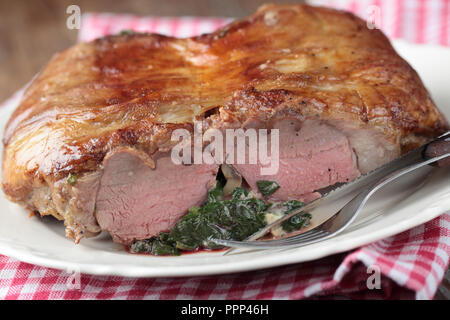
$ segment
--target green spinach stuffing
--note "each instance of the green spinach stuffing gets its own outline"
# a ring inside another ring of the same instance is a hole
[[[187,214],[181,218],[169,233],[161,233],[157,236],[150,239],[136,241],[130,246],[130,251],[134,253],[150,253],[156,255],[179,255],[181,250],[216,249],[223,247],[214,243],[211,239],[240,240],[245,239],[266,225],[265,216],[274,205],[252,196],[248,190],[241,187],[234,188],[230,199],[224,199],[222,182],[217,181],[216,186],[208,192],[206,202],[200,207],[192,207]],[[290,231],[297,230],[308,223],[309,215],[302,213],[291,218],[283,223],[283,230]],[[304,205],[301,201],[289,201],[276,204],[286,214]]]

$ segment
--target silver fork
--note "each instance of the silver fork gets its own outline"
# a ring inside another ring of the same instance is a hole
[[[446,153],[441,155],[397,171],[376,183],[369,186],[359,193],[326,221],[310,230],[300,234],[280,239],[274,240],[248,241],[222,240],[217,239],[211,240],[220,245],[237,248],[271,249],[290,248],[299,247],[311,244],[328,239],[337,235],[347,228],[353,222],[372,195],[386,185],[402,176],[429,164],[436,162],[445,158],[450,157],[450,153]],[[230,253],[232,249],[225,253]],[[299,210],[299,213],[303,211]]]

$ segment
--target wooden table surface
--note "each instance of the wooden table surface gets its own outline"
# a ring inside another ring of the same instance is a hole
[[[77,38],[77,30],[71,30],[66,27],[66,20],[68,16],[65,9],[70,5],[75,4],[79,6],[82,12],[101,12],[130,13],[139,15],[168,16],[205,16],[244,17],[254,12],[258,6],[268,2],[286,3],[305,2],[301,0],[192,0],[128,0],[124,1],[104,0],[16,0],[12,1],[0,0],[0,101],[4,100],[28,82],[49,60],[54,53],[74,45]],[[436,299],[450,299],[450,272],[447,272],[447,276],[436,295]]]

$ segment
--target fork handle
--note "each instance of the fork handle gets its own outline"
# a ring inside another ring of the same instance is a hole
[[[430,159],[436,157],[445,155],[450,153],[450,131],[449,131],[435,140],[429,143],[424,151],[424,159]],[[450,166],[450,156],[436,162],[434,165],[441,167],[446,167]]]

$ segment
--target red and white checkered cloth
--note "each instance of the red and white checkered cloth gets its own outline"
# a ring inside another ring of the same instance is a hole
[[[331,6],[344,10],[351,11],[366,20],[373,21],[391,38],[402,38],[410,42],[432,44],[450,46],[450,1],[446,0],[309,0],[309,4]]]
[[[226,275],[200,277],[143,279],[108,276],[81,275],[80,289],[71,289],[72,275],[62,271],[33,265],[0,255],[0,299],[299,299],[311,297],[316,298],[405,298],[432,299],[448,266],[450,255],[450,212],[427,223],[392,237],[367,245],[352,252],[336,255],[310,262],[258,271]],[[325,3],[356,12],[366,19],[366,12],[374,12],[370,4],[380,7],[381,19],[378,23],[392,37],[402,37],[415,42],[450,45],[449,0],[348,1],[344,0],[324,1],[312,1],[317,4]],[[140,18],[128,15],[84,14],[79,38],[83,41],[129,29],[167,34],[182,37],[212,31],[230,20],[222,18]],[[381,272],[381,288],[369,289],[368,283],[372,283],[371,277],[377,271]],[[5,104],[14,103],[20,95],[16,95]]]

